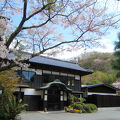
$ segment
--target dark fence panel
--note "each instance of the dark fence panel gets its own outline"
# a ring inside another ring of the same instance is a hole
[[[41,100],[41,96],[37,96],[36,94],[36,96],[34,95],[30,96],[32,95],[25,95],[24,98],[24,104],[25,102],[28,106],[27,105],[27,110],[31,111],[31,110],[33,111],[36,110],[34,111],[39,110],[43,110],[43,101]]]
[[[86,103],[92,103],[96,105],[98,106],[96,107],[120,107],[120,96],[116,95],[100,95],[94,94],[96,95],[89,95],[86,99]]]

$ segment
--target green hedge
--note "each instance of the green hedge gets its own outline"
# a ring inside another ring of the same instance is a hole
[[[83,107],[86,113],[90,113],[98,111],[97,110],[97,106],[94,104],[85,104]]]

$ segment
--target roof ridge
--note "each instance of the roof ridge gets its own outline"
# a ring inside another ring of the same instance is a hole
[[[74,64],[78,64],[76,63],[71,61],[63,60],[56,58],[51,57],[42,55],[37,55],[41,57],[43,57],[49,59],[51,59],[59,61],[66,62]],[[26,52],[22,52],[29,55],[33,54],[32,53]],[[35,56],[31,58],[37,57],[37,56]]]
[[[45,57],[43,58],[51,59],[59,61],[66,62],[74,64],[77,64],[75,62],[64,60],[59,59],[51,57],[40,55],[40,57]]]

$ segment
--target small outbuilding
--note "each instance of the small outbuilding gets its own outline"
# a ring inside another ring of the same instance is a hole
[[[93,85],[88,85],[82,86],[82,90],[84,94],[83,93],[83,97],[87,98],[86,99],[86,102],[95,104],[99,107],[120,107],[120,101],[119,103],[120,99],[120,96],[118,94],[120,90],[120,89],[119,89],[107,84],[97,84]]]

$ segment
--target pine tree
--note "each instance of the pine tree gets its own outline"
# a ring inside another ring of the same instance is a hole
[[[116,59],[112,60],[111,65],[112,63],[112,68],[116,70],[117,72],[116,77],[119,78],[120,78],[120,34],[119,32],[118,37],[119,41],[116,41],[115,44],[115,50],[114,54],[115,58]]]

